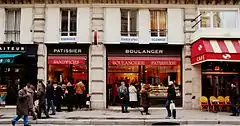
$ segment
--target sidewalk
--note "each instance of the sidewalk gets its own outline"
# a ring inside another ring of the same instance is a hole
[[[120,111],[102,110],[95,110],[91,111],[83,111],[65,112],[56,113],[58,114],[53,116],[49,119],[40,119],[36,121],[30,121],[31,124],[43,124],[74,125],[128,125],[152,125],[153,123],[162,122],[174,122],[182,124],[203,124],[212,125],[219,124],[236,125],[240,125],[240,117],[234,117],[230,116],[229,117],[230,113],[221,112],[217,113],[205,112],[201,112],[197,110],[177,110],[177,119],[164,119],[166,115],[166,111],[164,110],[152,110],[150,111],[151,115],[141,115],[139,111],[132,111],[129,113],[121,113]],[[2,109],[1,111],[0,109],[1,114],[3,114],[0,118],[0,124],[9,124],[11,119],[15,113],[15,109],[7,110]]]

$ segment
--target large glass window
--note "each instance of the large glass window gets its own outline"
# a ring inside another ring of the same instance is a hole
[[[178,106],[182,106],[182,98],[181,100],[182,94],[181,72],[181,68],[180,61],[177,61],[177,63],[173,65],[161,65],[157,66],[149,65],[125,65],[127,64],[121,65],[109,65],[108,68],[107,86],[108,90],[108,99],[109,105],[116,105],[120,102],[118,98],[117,89],[120,85],[120,81],[125,81],[128,85],[133,84],[134,84],[139,93],[143,84],[150,84],[152,91],[150,91],[151,105],[157,107],[163,107],[167,96],[168,82],[170,81],[174,81],[177,95],[176,105]]]
[[[167,19],[167,10],[165,9],[163,10],[150,10],[150,14],[151,18],[150,17],[151,23],[151,36],[158,37],[162,36],[166,36],[167,22],[166,17]]]
[[[137,36],[137,13],[138,11],[134,9],[121,9],[121,35],[124,36]]]
[[[61,22],[61,36],[76,36],[77,22],[76,24],[77,16],[77,9],[62,9],[61,12],[61,17],[62,15]]]
[[[236,11],[215,11],[205,10],[201,10],[200,12],[201,16],[201,20],[200,27],[203,28],[235,28],[237,27],[238,17],[238,12]]]
[[[20,42],[20,30],[21,14],[21,10],[19,9],[6,9],[5,25],[5,42],[12,42],[10,41],[16,42]]]

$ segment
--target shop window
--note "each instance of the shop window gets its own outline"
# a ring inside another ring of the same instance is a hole
[[[6,15],[5,16],[6,21],[5,24],[5,42],[12,42],[10,41],[16,42],[20,42],[20,28],[21,14],[21,10],[19,9],[6,9],[5,12]]]
[[[138,11],[134,9],[121,9],[121,35],[124,36],[136,36],[138,35],[137,28],[137,13]]]
[[[166,22],[167,14],[167,10],[165,9],[163,10],[150,10],[150,14],[151,26],[150,33],[151,31],[151,36],[158,37],[162,36],[166,36],[167,26],[167,20]]]
[[[108,71],[107,83],[108,93],[108,101],[110,105],[118,105],[118,101],[116,101],[117,93],[116,94],[116,89],[120,86],[120,82],[123,81],[127,83],[128,85],[133,84],[134,84],[138,91],[140,91],[143,84],[150,84],[150,86],[152,90],[150,91],[151,105],[157,107],[163,107],[167,96],[168,82],[170,81],[174,81],[175,85],[177,98],[176,103],[177,107],[182,106],[182,93],[181,72],[181,68],[180,61],[176,61],[176,64],[166,65],[146,65],[148,64],[142,65],[132,65],[134,64],[129,65],[123,64],[125,65],[110,65],[110,63],[109,62]]]
[[[82,81],[86,83],[84,83],[86,86],[87,80],[87,66],[85,65],[75,65],[69,64],[71,65],[65,64],[51,64],[53,65],[48,65],[48,79],[55,84],[59,83],[60,82],[64,82],[65,84],[69,81],[73,81],[74,84],[77,81]]]
[[[76,24],[77,26],[76,20],[77,22],[77,9],[62,9],[61,12],[61,36],[76,36],[77,27]]]
[[[215,11],[205,10],[201,10],[200,12],[201,16],[201,20],[200,27],[203,28],[237,28],[238,16],[238,12],[236,11]]]

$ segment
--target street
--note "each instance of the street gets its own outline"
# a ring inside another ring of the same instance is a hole
[[[237,126],[235,125],[180,125],[183,126]],[[70,126],[68,125],[54,125],[52,124],[48,125],[44,124],[32,124],[32,126]],[[70,125],[73,126],[94,126],[92,125]],[[117,126],[115,125],[96,125],[99,126]],[[1,126],[13,126],[11,125],[0,125]],[[17,124],[19,125],[15,125],[18,126],[22,126],[22,124]],[[134,126],[132,125],[123,125],[126,126]],[[150,125],[142,125],[143,126],[152,126]],[[138,125],[138,126],[142,126],[140,125]]]

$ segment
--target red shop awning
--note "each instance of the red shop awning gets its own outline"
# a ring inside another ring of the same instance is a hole
[[[153,65],[157,66],[166,65],[175,65],[180,64],[181,58],[179,57],[108,57],[108,65]]]
[[[238,40],[214,40],[204,39],[200,39],[198,40],[192,44],[191,53],[191,61],[192,65],[195,65],[203,62],[210,61],[225,61],[236,62],[240,62],[240,41]]]
[[[86,64],[86,56],[48,56],[48,64],[75,64],[73,65],[82,64],[80,65]]]

